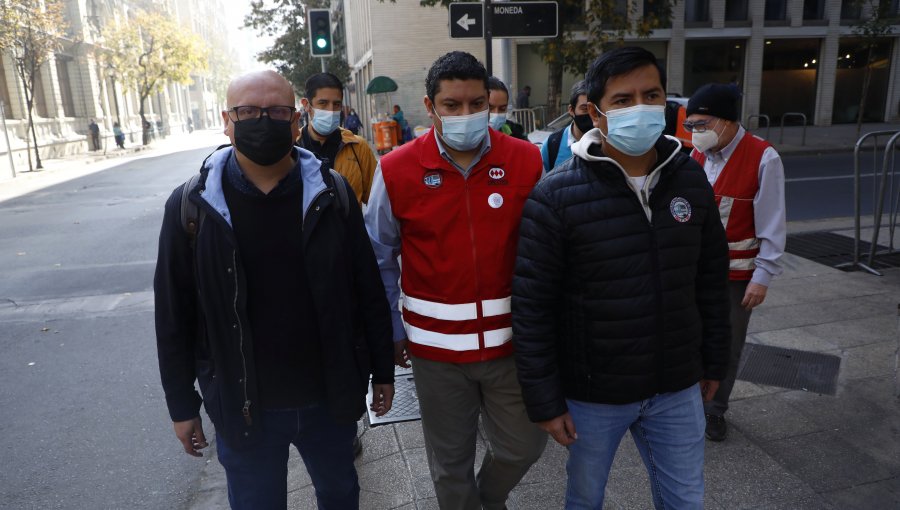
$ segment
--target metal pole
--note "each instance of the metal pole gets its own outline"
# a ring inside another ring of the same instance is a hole
[[[324,73],[326,72],[326,68],[325,59],[324,57],[320,57],[321,67],[321,72]]]
[[[887,143],[885,149],[880,185],[878,185],[879,193],[876,207],[873,219],[874,223],[874,227],[868,260],[868,264],[871,268],[874,262],[881,225],[881,217],[883,213],[885,196],[885,192],[887,187],[888,165],[892,151],[893,152],[897,138],[900,137],[900,132],[896,133]],[[891,174],[893,178],[893,172]]]
[[[16,177],[16,173],[14,165],[14,159],[12,155],[12,150],[9,139],[6,121],[5,110],[5,103],[0,99],[0,119],[2,119],[2,124],[6,143],[7,147],[7,153],[9,158],[11,171],[12,171],[12,177],[15,178]]]
[[[485,52],[485,67],[489,76],[493,76],[492,65],[492,8],[491,0],[484,0],[484,22]]]

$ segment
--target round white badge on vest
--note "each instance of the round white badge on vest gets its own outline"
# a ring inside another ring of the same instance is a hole
[[[492,193],[488,198],[488,203],[491,207],[496,209],[499,208],[503,205],[504,200],[502,195],[498,193]]]

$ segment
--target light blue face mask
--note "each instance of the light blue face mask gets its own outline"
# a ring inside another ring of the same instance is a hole
[[[488,133],[488,125],[489,109],[483,111],[468,115],[442,117],[434,110],[435,115],[442,121],[442,129],[441,138],[449,147],[458,151],[468,151],[479,147]]]
[[[327,136],[334,132],[340,124],[340,111],[333,112],[329,110],[313,109],[314,114],[312,118],[312,127],[319,135]]]
[[[597,106],[593,105],[598,112],[607,118],[607,134],[601,133],[612,146],[623,153],[630,156],[640,156],[651,150],[662,133],[665,127],[665,107],[661,105],[640,105],[601,112]]]
[[[507,118],[507,113],[490,113],[489,123],[491,128],[495,130],[499,131],[506,122]]]

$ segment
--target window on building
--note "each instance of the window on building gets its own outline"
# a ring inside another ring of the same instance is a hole
[[[855,20],[861,18],[861,12],[862,4],[857,0],[842,0],[841,5],[841,19],[848,20]]]
[[[804,0],[803,9],[803,20],[820,20],[824,19],[825,0]]]
[[[34,77],[34,88],[33,97],[34,113],[38,116],[46,118],[49,117],[44,88],[42,72],[38,70]]]
[[[865,76],[867,62],[870,62],[871,72],[863,120],[867,122],[883,122],[890,74],[891,41],[886,39],[877,43],[870,51],[861,39],[855,38],[845,38],[840,40],[837,67],[835,77],[835,87],[832,123],[852,123],[857,121]]]
[[[709,14],[709,0],[685,0],[685,23],[704,23],[710,21]]]
[[[746,41],[742,39],[727,39],[723,40],[688,40],[685,44],[685,57],[684,90],[679,92],[685,96],[689,96],[701,86],[711,82],[720,83],[734,83],[740,86],[743,81],[743,73],[746,48]]]
[[[879,7],[880,12],[881,10],[881,17],[897,17],[900,13],[900,0],[880,0]]]
[[[612,11],[606,18],[601,20],[601,26],[605,29],[613,29],[618,24],[617,20],[627,20],[628,12],[628,0],[615,0]]]
[[[787,113],[803,113],[810,124],[814,121],[813,116],[815,104],[821,40],[817,39],[766,39],[764,48],[760,103],[760,114],[767,114],[773,123],[777,123]],[[798,119],[792,116],[789,120],[792,122]]]
[[[786,19],[786,8],[787,0],[765,0],[765,6],[764,19],[767,21],[781,21]]]
[[[569,28],[586,28],[586,8],[584,0],[577,2],[560,2],[558,9],[558,14],[561,25],[564,25]]]
[[[725,21],[748,21],[748,0],[726,0],[725,9]]]
[[[65,117],[75,117],[76,115],[70,78],[69,73],[69,66],[72,61],[71,57],[61,55],[57,55],[56,60],[56,67],[57,75],[60,91],[61,100],[64,114]]]
[[[671,28],[671,23],[672,13],[671,8],[667,8],[665,0],[644,0],[643,5],[643,12],[646,20],[648,16],[651,16],[659,22],[658,28]]]
[[[9,90],[6,79],[6,74],[2,65],[2,58],[0,58],[0,101],[2,101],[4,106],[4,112],[7,118],[12,118],[12,111]]]

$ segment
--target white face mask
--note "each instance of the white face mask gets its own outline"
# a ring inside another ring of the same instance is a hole
[[[507,113],[490,113],[489,122],[492,128],[499,131],[506,122],[507,117]]]
[[[706,152],[715,147],[719,144],[719,134],[714,129],[718,124],[718,119],[715,125],[706,129],[704,132],[693,132],[692,134],[691,141],[695,149],[699,152]]]
[[[434,114],[441,120],[442,126],[441,139],[450,147],[458,151],[468,151],[479,147],[488,133],[489,109],[467,115],[449,116],[442,117],[434,110]]]

